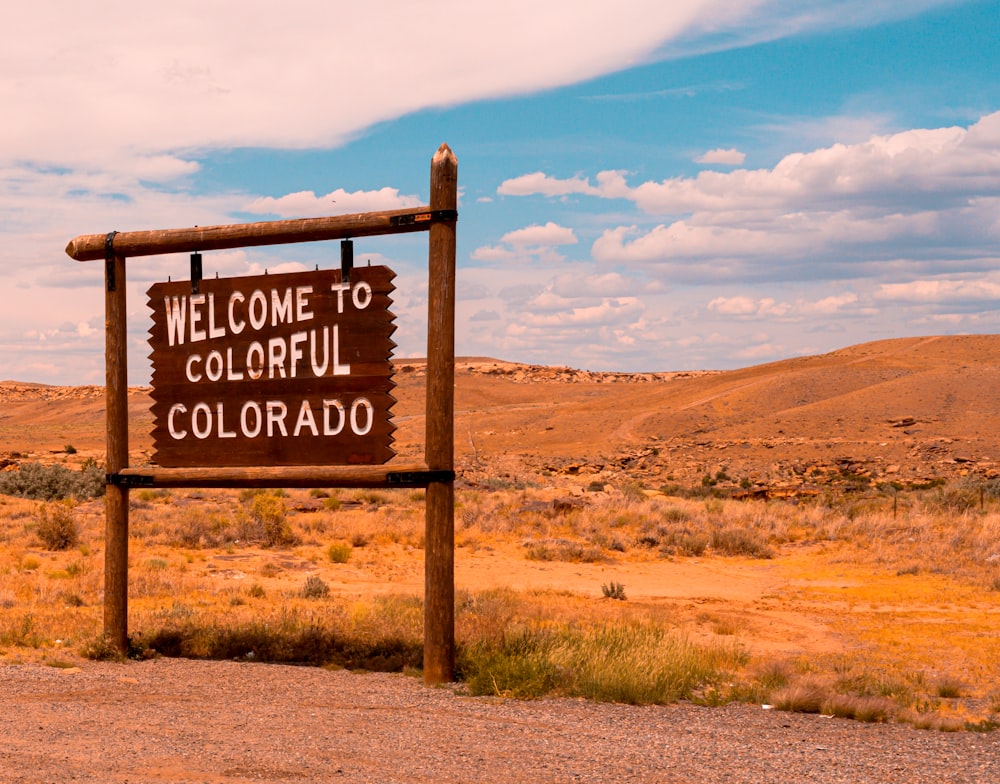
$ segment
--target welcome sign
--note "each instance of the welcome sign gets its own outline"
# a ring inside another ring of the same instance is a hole
[[[394,317],[389,310],[395,274],[385,266],[354,268],[346,281],[339,270],[202,280],[196,294],[188,281],[154,284],[147,292],[154,319],[150,333],[155,462],[164,467],[335,465],[383,464],[394,457],[391,406]]]

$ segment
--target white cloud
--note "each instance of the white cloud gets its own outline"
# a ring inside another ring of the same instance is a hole
[[[881,285],[874,295],[877,299],[917,303],[952,303],[957,301],[976,302],[1000,302],[1000,273],[974,279],[937,278],[916,280],[904,283],[889,283]]]
[[[807,312],[812,315],[833,315],[841,312],[858,302],[858,296],[851,292],[843,294],[825,297],[815,302],[809,303],[800,307],[800,311]]]
[[[517,246],[531,246],[576,244],[578,241],[572,229],[560,226],[550,221],[543,226],[535,225],[509,232],[503,236],[501,241]]]
[[[506,180],[497,189],[498,194],[502,195],[523,196],[539,194],[546,196],[563,196],[577,193],[589,195],[600,196],[600,191],[592,186],[589,181],[578,176],[567,179],[559,179],[551,177],[541,172],[535,172]]]
[[[337,144],[370,125],[422,108],[533,91],[587,79],[657,57],[662,43],[719,17],[720,0],[694,0],[680,5],[650,0],[623,0],[611,6],[601,0],[577,0],[569,13],[565,4],[514,0],[494,4],[439,2],[422,4],[419,13],[402,0],[374,0],[351,7],[312,0],[288,0],[276,14],[272,3],[253,0],[241,4],[237,20],[228,4],[179,0],[163,6],[111,0],[88,6],[70,0],[23,4],[5,9],[5,28],[20,33],[8,36],[0,55],[0,105],[19,122],[0,125],[0,160],[25,159],[77,165],[87,162],[113,165],[125,148],[141,156],[171,150],[247,146],[307,147]],[[740,0],[724,17],[733,25],[758,6],[757,0]],[[415,62],[420,64],[419,78],[410,78]],[[441,45],[441,31],[447,29],[447,45]]]
[[[746,159],[746,154],[734,148],[723,149],[723,148],[706,151],[706,152],[694,158],[694,162],[705,164],[736,165],[742,165]]]
[[[592,179],[579,174],[565,180],[539,172],[505,181],[498,190],[507,194],[559,195],[571,193],[603,199],[628,199],[648,215],[668,217],[656,225],[620,225],[604,229],[591,248],[593,258],[601,263],[645,265],[672,280],[702,281],[771,276],[853,276],[861,264],[870,271],[895,262],[901,252],[917,258],[949,257],[959,246],[964,257],[989,251],[1000,231],[1000,112],[995,112],[966,128],[915,129],[784,156],[772,169],[700,172],[697,176],[629,184],[627,172],[606,169]]]
[[[313,191],[303,191],[276,198],[272,197],[259,198],[244,206],[243,210],[250,213],[276,215],[283,218],[296,217],[313,217],[390,210],[421,206],[424,202],[416,195],[400,195],[398,188],[384,187],[377,190],[348,192],[340,188],[321,196],[317,197]]]
[[[713,310],[721,314],[728,315],[751,315],[756,313],[758,308],[758,302],[750,297],[742,296],[734,297],[718,297],[709,302],[707,306],[709,310]]]
[[[772,297],[752,297],[744,295],[716,297],[707,303],[706,309],[720,316],[742,319],[799,321],[807,317],[826,317],[838,314],[842,315],[859,302],[858,295],[850,291],[840,294],[823,297],[817,300],[798,298],[793,302],[778,301]]]
[[[553,250],[554,246],[576,244],[578,241],[573,230],[550,221],[544,225],[533,225],[506,233],[500,240],[508,246],[483,246],[476,249],[469,255],[471,259],[487,263],[498,262],[508,263],[515,262],[527,262],[552,264],[563,260],[564,256]]]

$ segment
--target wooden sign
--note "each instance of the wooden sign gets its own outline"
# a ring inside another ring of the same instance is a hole
[[[189,281],[154,284],[147,292],[154,319],[150,333],[155,462],[164,467],[335,465],[383,464],[394,456],[391,414],[393,316],[389,310],[395,274],[385,266],[354,268],[345,283],[340,270],[202,280],[195,294]]]

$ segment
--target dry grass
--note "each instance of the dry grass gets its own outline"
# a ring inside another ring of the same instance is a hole
[[[520,696],[554,693],[640,703],[686,698],[708,704],[743,699],[869,721],[898,720],[936,729],[987,728],[1000,719],[1000,590],[1000,508],[992,495],[971,505],[964,489],[937,488],[908,495],[893,516],[891,502],[878,497],[862,502],[831,498],[800,504],[647,495],[637,485],[609,486],[568,499],[565,492],[511,481],[502,487],[458,491],[456,545],[461,549],[517,548],[525,559],[623,565],[698,558],[749,565],[762,561],[786,582],[776,601],[820,614],[843,639],[843,653],[794,658],[747,656],[755,626],[751,616],[721,608],[693,614],[668,602],[602,601],[573,593],[491,590],[458,595],[457,624],[461,672],[473,692]],[[416,595],[386,592],[400,573],[422,569],[423,497],[411,491],[295,491],[284,493],[146,490],[132,493],[130,557],[130,623],[138,645],[169,655],[285,661],[394,670],[420,667],[422,643],[421,603]],[[0,660],[65,659],[85,649],[99,653],[103,575],[103,506],[100,500],[80,503],[71,510],[77,541],[62,551],[40,547],[42,508],[38,502],[0,495]],[[338,588],[361,578],[375,588]]]

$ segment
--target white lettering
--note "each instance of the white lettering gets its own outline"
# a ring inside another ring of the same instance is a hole
[[[373,424],[374,416],[374,408],[371,402],[366,398],[362,397],[356,399],[352,404],[350,413],[351,427],[352,431],[358,435],[365,435],[370,431]],[[358,409],[365,409],[367,421],[363,428],[358,425]]]
[[[294,430],[293,435],[298,437],[303,427],[308,427],[314,436],[320,435],[308,400],[303,400],[300,409]]]
[[[207,356],[205,364],[205,373],[210,381],[217,381],[221,379],[224,371],[223,362],[223,357],[219,351],[212,351]]]
[[[273,338],[268,341],[268,377],[274,379],[276,369],[280,378],[285,378],[286,374],[284,365],[287,347],[283,338]]]
[[[228,307],[228,318],[230,331],[234,334],[240,334],[245,326],[245,321],[241,319],[237,320],[235,311],[235,307],[237,302],[241,303],[245,301],[244,295],[239,291],[234,291],[230,296]]]
[[[375,406],[366,396],[354,398],[348,407],[339,399],[322,399],[322,429],[317,419],[320,414],[309,399],[302,399],[298,407],[294,427],[290,427],[288,402],[282,400],[248,401],[243,403],[239,414],[238,429],[229,429],[226,417],[226,403],[218,401],[213,403],[197,402],[188,417],[186,404],[176,403],[171,406],[167,415],[166,428],[171,438],[178,440],[185,439],[189,434],[184,425],[190,428],[190,434],[200,441],[214,437],[223,439],[268,437],[326,437],[337,436],[345,432],[345,427],[349,426],[349,432],[356,436],[366,436],[372,431],[375,421]]]
[[[192,412],[191,423],[192,431],[196,438],[203,439],[207,437],[211,434],[212,426],[212,415],[211,410],[207,404],[203,403],[197,403]],[[200,413],[204,415],[205,423],[204,427],[199,427],[198,418]]]
[[[182,414],[187,412],[187,408],[182,404],[176,403],[170,407],[167,419],[168,431],[171,437],[177,440],[185,438],[187,434],[187,430],[177,430],[174,425],[174,416],[178,413]]]
[[[209,324],[208,335],[210,339],[219,338],[225,336],[226,332],[224,326],[217,326],[215,322],[214,294],[208,294],[208,322]]]
[[[313,317],[313,313],[305,309],[309,306],[306,296],[314,291],[312,286],[296,287],[296,320],[299,321],[311,320]]]
[[[226,356],[227,378],[228,381],[244,380],[244,375],[242,371],[237,371],[234,366],[233,359],[233,351],[232,347],[226,348]]]
[[[187,306],[186,297],[164,297],[165,312],[167,324],[168,346],[183,345],[184,341]]]
[[[338,314],[343,313],[344,299],[344,292],[350,289],[350,283],[335,283],[331,285],[331,290],[337,292],[337,299],[338,305],[337,310]]]
[[[200,373],[195,374],[193,370],[193,366],[195,362],[200,362],[202,357],[198,354],[190,354],[185,366],[185,373],[187,378],[190,382],[195,383],[201,380],[202,376]]]
[[[307,333],[304,331],[291,334],[290,341],[291,348],[290,355],[290,376],[294,379],[297,375],[297,365],[304,355],[303,349],[299,348],[299,344],[305,342],[307,338]]]
[[[284,420],[287,414],[287,407],[285,403],[281,401],[266,401],[267,425],[267,437],[274,437],[275,429],[280,430],[282,437],[288,435]]]
[[[345,409],[339,399],[329,400],[325,399],[323,403],[324,427],[323,436],[329,436],[338,435],[342,430],[345,424],[346,418]],[[338,424],[334,427],[331,422],[331,413],[334,409],[338,415]]]
[[[252,328],[259,331],[267,321],[267,299],[265,294],[261,290],[256,290],[251,294],[248,309],[248,314]]]
[[[320,333],[322,336],[323,358],[321,365],[317,360],[317,341],[316,337],[317,333],[315,329],[310,331],[311,345],[310,357],[313,375],[318,378],[324,376],[329,365],[329,336],[326,328],[321,328]]]
[[[197,329],[196,325],[202,321],[202,313],[199,309],[206,303],[206,296],[203,294],[191,295],[189,299],[190,313],[190,342],[200,342],[205,340],[207,336],[205,329]]]
[[[250,438],[257,437],[261,432],[263,420],[260,407],[255,401],[248,401],[243,406],[241,410],[240,419],[241,430],[244,436]],[[248,424],[248,414],[251,410],[254,414],[254,426],[252,429]]]
[[[372,290],[370,284],[361,280],[355,286],[352,291],[352,300],[355,307],[359,310],[365,309],[372,302]],[[360,291],[363,296],[358,296]]]
[[[340,364],[339,336],[339,325],[333,325],[332,329],[333,335],[333,375],[350,375],[350,370],[350,363]]]
[[[292,295],[292,288],[287,288],[282,298],[279,298],[279,292],[275,289],[271,289],[272,322],[272,326],[276,326],[280,323],[291,323],[293,318]]]
[[[258,342],[252,342],[249,346],[247,352],[247,375],[253,380],[257,380],[261,378],[264,372],[264,350],[262,345]]]
[[[222,402],[218,402],[216,407],[218,427],[218,438],[235,438],[237,435],[235,431],[226,431],[224,428],[223,418],[224,414],[224,405]]]

